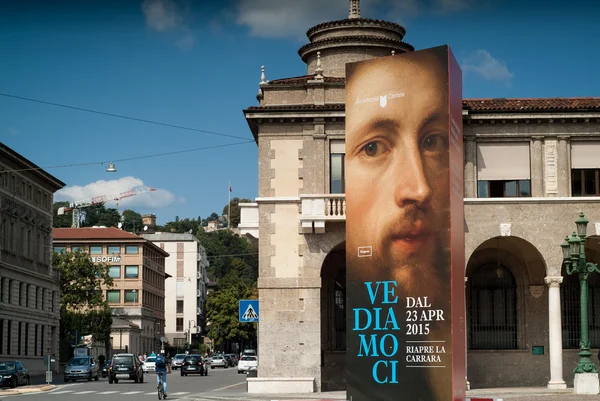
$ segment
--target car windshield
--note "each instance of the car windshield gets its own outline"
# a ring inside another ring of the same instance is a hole
[[[221,356],[215,356],[214,355],[213,360],[219,360],[224,358]]]
[[[85,365],[89,364],[89,359],[85,357],[75,357],[74,359],[73,357],[69,363],[69,365],[74,365],[76,366],[81,365]]]
[[[245,361],[255,361],[256,359],[256,357],[249,356],[245,356],[240,360]]]
[[[186,356],[186,354],[176,354],[174,357],[174,359],[179,359],[183,360]]]
[[[154,363],[156,362],[156,358],[154,357],[150,357],[146,359],[145,362],[149,362]]]
[[[132,357],[117,357],[113,358],[113,365],[120,365],[131,366],[133,365],[133,361]]]
[[[185,358],[185,361],[188,362],[195,362],[193,363],[197,362],[199,357],[197,356],[189,356]]]
[[[15,363],[13,362],[0,362],[0,371],[11,371],[15,369]]]

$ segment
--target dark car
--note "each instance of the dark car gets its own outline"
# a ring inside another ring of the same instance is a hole
[[[142,362],[133,354],[117,354],[113,356],[108,375],[109,383],[118,383],[119,380],[132,380],[136,383],[143,383],[143,374]]]
[[[109,372],[109,370],[111,363],[112,360],[110,358],[107,363],[102,367],[102,372],[101,374],[103,378],[106,378],[108,376]]]
[[[0,361],[0,386],[9,386],[13,388],[17,387],[19,385],[29,385],[30,381],[30,376],[27,368],[19,361]]]
[[[181,376],[186,376],[189,374],[198,374],[206,376],[208,375],[208,370],[201,355],[197,354],[188,354],[184,359],[181,365]]]
[[[70,380],[84,379],[89,381],[93,379],[97,381],[99,378],[99,367],[94,357],[90,356],[74,356],[67,364],[65,367],[64,376],[64,381],[67,382]]]

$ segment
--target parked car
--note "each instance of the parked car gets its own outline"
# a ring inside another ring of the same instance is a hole
[[[232,367],[235,366],[237,366],[239,359],[237,355],[235,354],[227,354],[227,356],[231,359],[232,363]]]
[[[155,372],[156,357],[148,357],[142,362],[143,372],[146,373],[151,372]]]
[[[119,380],[132,380],[136,383],[143,383],[143,376],[144,374],[141,361],[133,354],[117,354],[113,356],[111,365],[109,369],[109,383],[118,383]]]
[[[220,367],[227,368],[229,367],[229,363],[227,360],[224,355],[213,355],[211,362],[211,369],[213,369],[216,367]]]
[[[245,373],[253,368],[257,368],[258,366],[257,356],[243,356],[242,357],[238,363],[238,374]]]
[[[75,381],[79,379],[85,379],[89,381],[93,379],[97,381],[99,379],[100,369],[97,362],[93,356],[76,356],[71,358],[65,367],[64,376],[64,381],[67,382],[71,380]]]
[[[181,376],[186,376],[189,374],[198,374],[206,376],[208,375],[208,370],[201,355],[197,354],[190,354],[185,357],[181,366]]]
[[[109,368],[111,364],[111,359],[109,359],[107,363],[102,367],[102,371],[101,374],[102,378],[106,378],[107,377],[109,372]]]
[[[176,354],[172,359],[171,364],[171,368],[174,370],[176,370],[181,367],[181,365],[184,359],[187,355],[185,354]]]
[[[246,349],[242,352],[242,356],[257,356],[257,353],[255,349]]]
[[[9,386],[14,388],[20,385],[30,385],[30,375],[28,369],[20,361],[12,360],[7,360],[5,361],[0,361],[0,386]]]

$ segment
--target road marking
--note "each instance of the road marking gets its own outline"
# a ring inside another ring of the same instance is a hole
[[[168,393],[166,394],[174,396],[177,395],[182,395],[189,394],[189,392],[177,392],[173,393]]]
[[[62,391],[57,391],[51,393],[53,394],[64,394],[73,392],[76,390],[64,390]]]
[[[97,393],[98,394],[109,394],[118,393],[118,391],[106,391]]]
[[[142,391],[132,391],[128,392],[120,393],[123,395],[129,395],[142,393]]]
[[[242,382],[234,384],[227,386],[212,390],[210,391],[218,391],[226,389],[237,386],[241,384],[243,384],[247,382],[245,381],[243,382]]]
[[[79,394],[85,394],[94,393],[97,391],[93,390],[95,391],[80,391],[73,394],[81,395]]]

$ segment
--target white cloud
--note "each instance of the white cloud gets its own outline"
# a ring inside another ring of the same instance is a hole
[[[77,201],[84,200],[104,195],[116,195],[129,190],[144,186],[144,182],[140,179],[129,176],[114,180],[107,181],[101,180],[82,186],[72,186],[66,187],[56,192],[55,196],[55,200],[70,201]],[[172,193],[165,189],[156,189],[156,191],[148,192],[120,200],[118,204],[120,211],[125,208],[138,207],[159,208],[166,207],[174,203],[184,203],[185,199],[181,197],[177,197]],[[106,203],[106,207],[116,207],[116,202],[112,200]]]
[[[490,81],[502,81],[509,84],[514,75],[508,68],[505,62],[495,59],[487,50],[477,50],[477,51],[465,58],[460,66],[465,73],[472,73],[477,74]]]
[[[145,17],[146,23],[150,28],[158,32],[174,34],[180,37],[174,42],[181,50],[188,50],[192,48],[195,42],[195,38],[192,33],[187,24],[188,15],[175,0],[144,0],[142,6],[142,10]]]

